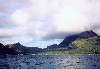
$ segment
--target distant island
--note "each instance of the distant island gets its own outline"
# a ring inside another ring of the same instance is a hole
[[[1,43],[0,44],[0,55],[4,55],[8,54],[13,55],[22,54],[26,55],[27,54],[39,54],[43,55],[46,54],[53,55],[57,54],[61,55],[72,54],[100,54],[100,36],[96,34],[96,33],[91,30],[89,31],[82,32],[74,35],[67,36],[59,45],[55,44],[48,46],[46,47],[48,48],[41,49],[43,48],[33,47],[27,47],[20,44],[19,42],[14,44],[10,44],[4,45]]]

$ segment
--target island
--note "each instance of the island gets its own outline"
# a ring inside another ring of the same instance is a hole
[[[100,54],[100,36],[96,34],[96,33],[91,30],[87,31],[76,34],[68,36],[60,43],[57,45],[58,44],[53,44],[49,46],[46,47],[48,48],[45,48],[41,49],[43,48],[33,47],[29,47],[21,45],[18,41],[18,43],[3,45],[1,42],[0,45],[0,55],[8,55],[6,54],[11,55],[16,55],[20,54],[18,55],[22,54],[25,55],[31,54],[36,55],[60,55],[75,54]]]

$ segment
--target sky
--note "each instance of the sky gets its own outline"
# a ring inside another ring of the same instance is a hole
[[[88,30],[92,30],[98,34],[99,36],[100,34],[100,0],[0,0],[0,42],[4,44],[11,44],[19,42],[23,45],[26,46],[31,47],[35,47],[44,48],[47,46],[54,44],[59,44],[66,36],[81,32]]]

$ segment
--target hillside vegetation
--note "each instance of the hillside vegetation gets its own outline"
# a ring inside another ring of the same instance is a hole
[[[57,54],[61,55],[70,54],[100,54],[100,38],[96,36],[92,37],[87,39],[88,38],[84,39],[78,39],[74,41],[69,45],[71,48],[71,49],[66,50],[62,51],[64,50],[60,51],[54,51],[44,53],[46,54]]]

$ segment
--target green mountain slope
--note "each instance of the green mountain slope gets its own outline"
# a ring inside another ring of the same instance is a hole
[[[69,47],[71,48],[66,50],[60,50],[60,51],[57,50],[57,51],[46,52],[46,54],[100,54],[100,37],[95,33],[93,31],[86,31],[86,32],[82,32],[81,34],[77,35],[78,37],[76,38],[76,40],[73,40],[73,41],[71,40],[72,42],[69,43]],[[65,39],[63,42],[61,42],[63,44],[64,43],[64,44],[67,44],[67,42],[69,42],[70,38],[69,37]],[[72,35],[73,36],[73,35]],[[72,38],[71,39],[72,39]],[[66,40],[67,39],[67,40]]]
[[[100,38],[95,36],[96,37],[92,37],[87,39],[83,39],[77,40],[72,43],[73,48],[77,48],[73,50],[72,51],[71,53],[75,53],[78,54],[76,53],[81,54],[94,54],[99,53],[100,47]]]

